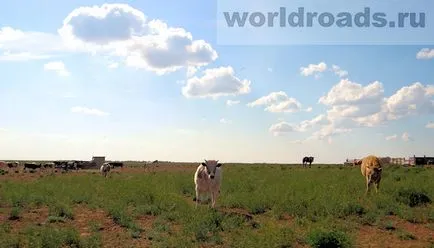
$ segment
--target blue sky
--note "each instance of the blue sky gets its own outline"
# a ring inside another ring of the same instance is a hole
[[[380,156],[405,157],[416,155],[430,155],[430,142],[434,137],[434,51],[434,47],[425,46],[219,46],[216,41],[216,3],[212,1],[153,1],[115,2],[89,1],[62,2],[58,1],[26,2],[26,7],[19,1],[6,4],[0,11],[0,153],[0,159],[89,159],[94,155],[104,155],[113,160],[148,160],[199,161],[205,159],[218,159],[223,162],[300,162],[303,156],[312,155],[318,163],[332,163],[373,154]]]

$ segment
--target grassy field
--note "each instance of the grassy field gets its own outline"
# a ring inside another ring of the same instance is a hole
[[[358,167],[349,167],[318,165],[307,168],[285,165],[224,165],[222,192],[217,202],[217,210],[211,210],[204,204],[195,211],[193,174],[196,166],[189,164],[163,164],[152,170],[134,168],[114,169],[107,179],[95,171],[67,172],[41,172],[27,173],[11,171],[0,176],[0,247],[223,247],[434,247],[434,183],[434,168],[410,168],[388,167],[384,169],[380,192],[364,197],[365,183]]]

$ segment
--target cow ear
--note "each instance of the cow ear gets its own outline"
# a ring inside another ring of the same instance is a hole
[[[206,167],[207,166],[206,163],[202,162],[201,165]]]
[[[217,167],[221,167],[222,165],[222,163],[218,163],[217,166]]]

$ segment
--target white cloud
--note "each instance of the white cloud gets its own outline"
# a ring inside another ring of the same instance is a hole
[[[266,106],[265,111],[276,113],[281,113],[285,112],[288,113],[292,113],[300,111],[302,107],[301,103],[294,98],[288,97],[286,93],[282,91],[277,92],[273,92],[266,96],[261,97],[253,102],[247,104],[248,107]]]
[[[226,103],[227,106],[233,106],[238,104],[241,102],[238,100],[227,100]]]
[[[5,128],[0,128],[0,132],[6,132],[9,131]]]
[[[434,49],[424,48],[422,49],[417,53],[416,58],[419,59],[434,59]]]
[[[119,67],[119,63],[115,62],[111,62],[108,66],[109,69],[115,69]]]
[[[67,41],[78,44],[82,42],[100,45],[105,45],[113,42],[126,41],[130,39],[135,35],[142,35],[150,32],[146,23],[147,20],[144,14],[140,11],[131,7],[126,4],[104,4],[100,6],[80,7],[75,9],[63,20],[63,25],[58,31],[61,36]]]
[[[412,141],[414,139],[408,134],[410,133],[404,132],[401,137],[403,141],[408,142],[408,141]]]
[[[272,125],[269,129],[269,132],[273,134],[275,136],[280,136],[286,133],[295,132],[299,131],[298,130],[298,128],[296,125],[283,121]]]
[[[352,82],[347,79],[343,79],[329,91],[327,95],[320,98],[318,102],[327,105],[338,105],[361,104],[370,103],[375,102],[375,103],[382,99],[384,91],[382,84],[380,82],[376,81],[364,87],[360,84]]]
[[[232,67],[228,66],[229,67],[222,67],[211,69],[204,70],[203,75],[201,78],[195,77],[188,79],[186,85],[182,87],[182,92],[185,97],[190,98],[196,97],[199,98],[207,98],[207,97],[216,99],[216,98],[224,96],[233,96],[250,93],[250,86],[251,82],[247,79],[241,80],[234,75],[234,71]]]
[[[60,76],[69,76],[70,74],[68,70],[66,68],[63,62],[61,61],[51,61],[53,62],[49,62],[45,64],[44,65],[44,70],[51,71],[55,71]]]
[[[53,56],[47,55],[40,55],[34,54],[27,52],[18,52],[12,53],[8,51],[4,51],[2,55],[0,55],[0,61],[21,61],[38,60],[42,60],[51,58]]]
[[[397,135],[396,134],[389,136],[385,137],[385,140],[389,141],[392,140],[396,140],[397,139]]]
[[[268,73],[269,72],[272,72],[274,70],[271,68],[267,68]]]
[[[228,120],[224,118],[222,118],[221,120],[220,118],[220,123],[225,124],[230,124],[233,122],[230,120]]]
[[[427,123],[425,127],[428,128],[434,128],[434,122],[429,122],[428,125]]]
[[[319,75],[319,73],[321,73],[327,70],[327,65],[323,62],[318,63],[320,64],[310,64],[306,67],[301,67],[300,70],[301,75],[306,76],[315,75]]]
[[[286,133],[295,132],[304,132],[315,127],[325,125],[330,123],[325,115],[319,115],[314,118],[310,120],[305,120],[299,123],[300,124],[289,123],[282,120],[278,123],[274,124],[269,128],[269,132],[270,132],[275,136],[280,136]]]
[[[409,86],[406,86],[397,91],[395,94],[387,98],[386,104],[387,110],[390,114],[391,119],[399,119],[411,115],[430,114],[434,113],[434,101],[431,99],[434,95],[434,86],[430,85],[424,86],[420,82],[416,82]]]
[[[62,53],[69,51],[58,35],[54,34],[39,32],[30,32],[24,31],[7,26],[0,28],[0,51],[3,55],[0,56],[0,60],[5,61],[19,61],[38,60],[47,59]]]
[[[328,124],[330,125],[323,126],[320,130],[313,133],[307,140],[317,139],[318,140],[327,140],[329,144],[332,143],[332,137],[342,134],[348,133],[352,132],[352,129],[348,128],[338,128],[333,125],[334,124]]]
[[[312,107],[308,107],[305,111],[308,112],[310,112],[314,109]]]
[[[200,67],[207,65],[218,58],[217,52],[205,40],[194,40],[192,34],[181,28],[174,28],[159,20],[150,20],[140,11],[126,4],[104,4],[100,6],[82,7],[73,10],[65,19],[63,25],[58,31],[69,47],[104,52],[124,58],[127,66],[146,69],[160,75],[176,71],[182,68],[187,68],[190,76]]]
[[[347,77],[348,75],[348,71],[342,70],[339,66],[335,65],[332,65],[332,66],[331,70],[337,75],[342,78]]]
[[[107,116],[110,114],[108,113],[94,108],[90,108],[77,106],[71,108],[71,112],[75,113],[79,113],[88,115],[103,116]]]

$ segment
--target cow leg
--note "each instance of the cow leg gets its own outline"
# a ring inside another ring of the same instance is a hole
[[[196,205],[195,203],[196,208],[197,208],[200,201],[200,195],[201,195],[199,190],[197,186],[196,188]]]
[[[216,198],[215,200],[216,194],[214,191],[211,191],[211,208],[215,208],[215,202]]]
[[[366,188],[365,195],[367,195],[369,190],[370,180],[368,176],[366,178]]]
[[[378,180],[375,185],[376,187],[375,186],[376,193],[378,193],[380,184],[380,180]]]

